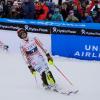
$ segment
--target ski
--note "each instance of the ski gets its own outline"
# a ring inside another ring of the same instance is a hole
[[[79,90],[73,91],[66,90],[68,91],[62,90],[54,90],[54,92],[58,92],[58,93],[66,95],[76,94],[80,91]]]
[[[64,90],[63,88],[53,87],[46,87],[45,90],[50,91],[56,92],[57,93],[67,95],[76,94],[80,91],[78,90],[73,90],[75,91],[71,90]]]
[[[77,94],[79,91],[80,90],[76,90],[71,92],[74,94]]]

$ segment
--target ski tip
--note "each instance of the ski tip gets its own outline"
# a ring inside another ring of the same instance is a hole
[[[69,95],[68,96],[72,94],[76,94],[80,91],[78,90],[74,90],[76,91],[71,91],[65,94]]]
[[[77,94],[79,91],[79,90],[77,90],[73,92],[75,93],[73,94]]]

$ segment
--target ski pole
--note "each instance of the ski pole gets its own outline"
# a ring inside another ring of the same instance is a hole
[[[55,62],[51,63],[51,61],[49,64],[53,65],[64,78],[68,83],[69,81],[69,84],[73,86],[73,84],[63,73],[54,63]]]
[[[38,84],[37,80],[36,75],[34,75],[32,74],[35,80],[35,82],[38,89]]]

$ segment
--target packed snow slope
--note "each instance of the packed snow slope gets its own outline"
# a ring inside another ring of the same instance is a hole
[[[98,61],[88,61],[65,58],[57,56],[53,56],[55,64],[70,80],[73,84],[72,88],[74,86],[79,89],[79,93],[74,95],[66,96],[68,95],[63,95],[56,93],[44,90],[42,87],[42,83],[40,77],[38,73],[36,75],[36,81],[35,79],[31,74],[27,67],[26,63],[24,61],[19,49],[20,40],[17,36],[16,32],[12,31],[8,31],[0,30],[0,40],[9,45],[9,47],[10,47],[8,52],[2,51],[0,51],[0,100],[100,100],[100,62]],[[62,76],[54,67],[50,66],[50,70],[51,70],[59,86],[61,86],[65,88],[69,88],[70,86],[69,84]],[[40,34],[30,33],[30,36],[36,35],[42,41],[49,51],[50,51],[51,44],[50,43],[50,35],[44,35]]]

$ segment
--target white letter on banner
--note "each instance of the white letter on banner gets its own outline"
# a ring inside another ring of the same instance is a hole
[[[76,51],[74,55],[75,56],[80,56],[80,55],[79,51]]]
[[[98,57],[100,58],[100,52]]]
[[[92,51],[98,51],[99,50],[98,46],[93,46],[92,49]]]
[[[85,50],[89,50],[87,51],[91,50],[91,46],[89,45],[90,46],[85,45]]]
[[[88,57],[92,56],[91,55],[91,53],[90,52],[86,52],[85,56]]]
[[[83,51],[81,55],[83,57],[85,54]]]
[[[96,58],[97,57],[94,52],[92,55],[92,57]]]

